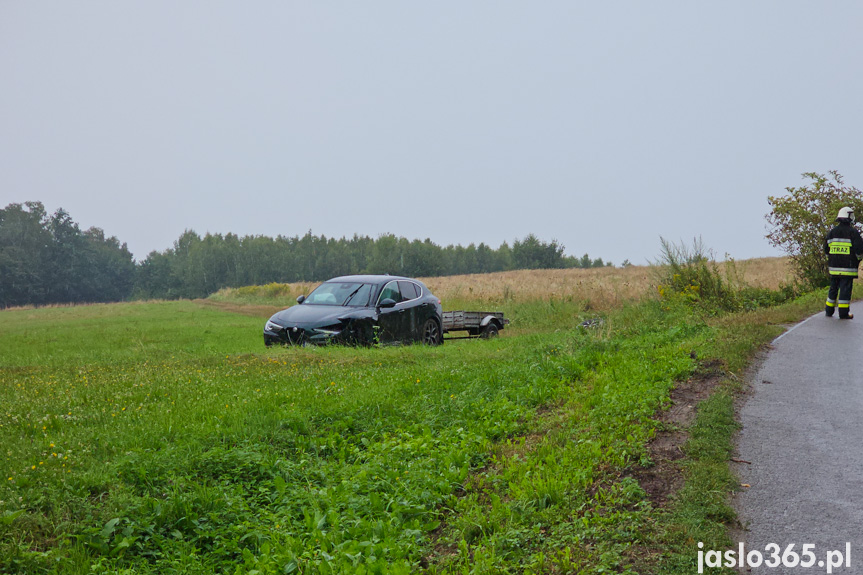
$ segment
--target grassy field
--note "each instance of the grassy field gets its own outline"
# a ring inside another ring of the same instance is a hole
[[[724,384],[692,428],[698,441],[681,467],[695,478],[670,505],[657,507],[639,483],[638,471],[654,465],[648,442],[667,425],[655,416],[668,406],[674,383],[698,377],[707,365],[738,372],[756,347],[782,330],[776,324],[792,321],[819,306],[816,296],[749,313],[716,315],[692,307],[682,298],[587,301],[561,276],[535,274],[533,291],[519,291],[529,277],[504,276],[465,293],[466,278],[427,280],[438,295],[466,308],[500,302],[515,323],[494,341],[451,341],[440,347],[263,349],[261,326],[271,309],[281,307],[287,289],[268,286],[224,292],[206,301],[154,302],[0,311],[0,572],[19,573],[606,573],[690,573],[695,560],[694,540],[713,548],[726,544],[725,524],[731,517],[723,498],[734,483],[727,475],[728,413],[733,384]],[[651,291],[642,268],[621,270],[571,270],[595,279],[601,274],[629,273],[643,294]],[[577,327],[599,312],[605,320],[597,330]],[[614,293],[620,277],[608,274],[603,291]]]

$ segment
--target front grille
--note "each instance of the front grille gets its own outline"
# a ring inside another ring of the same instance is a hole
[[[301,345],[305,342],[306,338],[306,333],[304,329],[300,328],[291,327],[287,327],[282,334],[283,338],[287,344],[294,345]]]

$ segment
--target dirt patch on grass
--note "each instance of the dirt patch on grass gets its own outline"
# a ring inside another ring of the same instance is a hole
[[[683,486],[684,480],[682,470],[677,462],[684,457],[683,447],[688,438],[688,429],[695,420],[698,404],[710,396],[726,375],[721,362],[710,361],[700,367],[694,376],[685,382],[679,382],[670,394],[670,404],[668,408],[657,412],[655,419],[661,422],[661,426],[647,447],[651,460],[655,463],[650,467],[636,469],[632,474],[646,492],[650,501],[658,508],[666,505],[670,497]]]

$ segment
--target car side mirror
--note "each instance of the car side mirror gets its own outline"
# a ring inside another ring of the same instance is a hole
[[[305,295],[299,295],[296,300],[298,304],[302,304],[305,301],[306,297]]]
[[[379,307],[382,308],[390,308],[395,307],[396,303],[393,299],[389,298],[385,298],[379,302]]]

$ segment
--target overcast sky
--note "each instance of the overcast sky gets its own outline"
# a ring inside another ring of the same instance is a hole
[[[565,244],[567,253],[642,264],[658,256],[660,236],[677,241],[699,236],[720,257],[779,255],[764,239],[767,197],[803,183],[801,172],[839,170],[849,184],[863,188],[861,137],[863,130],[863,2],[751,2],[520,2],[504,1],[410,2],[24,1],[0,0],[0,206],[38,199],[51,212],[63,206],[83,228],[96,226],[126,242],[138,260],[170,247],[184,230],[245,235],[302,235],[308,230],[331,237],[388,233],[445,244],[499,243],[532,234]]]

